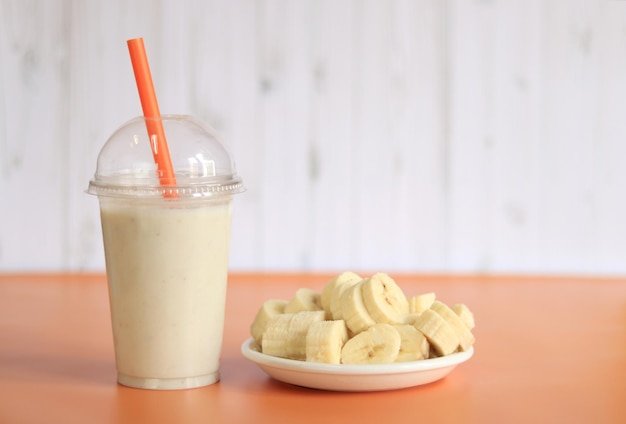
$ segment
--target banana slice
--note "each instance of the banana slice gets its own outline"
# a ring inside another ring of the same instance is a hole
[[[266,329],[262,336],[261,349],[262,353],[278,357],[286,358],[290,358],[290,343],[289,336],[290,332],[289,328],[291,320],[294,314],[280,314],[271,318],[267,324]]]
[[[341,300],[341,315],[352,334],[357,334],[376,324],[376,322],[369,314],[366,308],[362,295],[362,287],[364,280],[346,289],[342,295]]]
[[[322,321],[312,323],[308,331],[306,338],[306,361],[335,364],[340,364],[341,360],[341,351],[345,343],[348,339],[348,332],[344,320],[336,320],[334,321]]]
[[[284,314],[276,316],[269,321],[267,328],[263,335],[262,342],[262,352],[269,355],[291,359],[302,360],[306,360],[306,338],[309,328],[313,322],[323,321],[325,317],[325,311],[302,311],[295,314]]]
[[[320,310],[321,311],[304,311],[294,314],[289,325],[289,340],[288,349],[289,357],[293,359],[302,360],[306,360],[306,339],[310,326],[315,322],[325,321],[325,312]]]
[[[367,310],[375,322],[380,323],[400,324],[405,323],[409,311],[409,307],[407,299],[401,288],[395,282],[390,276],[384,273],[377,273],[365,280],[362,285],[362,296]]]
[[[450,307],[461,319],[464,322],[468,329],[472,330],[475,326],[474,316],[470,309],[464,304],[456,304]]]
[[[398,356],[395,362],[399,362],[414,361],[428,358],[430,345],[424,335],[412,325],[404,324],[394,325],[394,327],[398,332],[401,338],[401,344]]]
[[[336,276],[327,283],[324,287],[321,294],[321,307],[325,310],[327,314],[327,318],[332,319],[331,302],[334,290],[337,286],[345,283],[351,281],[360,281],[361,277],[354,272],[346,271]]]
[[[398,356],[401,343],[401,338],[399,333],[392,325],[382,323],[373,325],[373,326],[349,339],[345,344],[341,352],[341,362],[344,364],[361,364],[390,363],[394,362]]]
[[[250,328],[250,332],[256,343],[260,346],[262,345],[262,337],[269,321],[273,317],[284,313],[285,306],[288,302],[282,299],[270,299],[265,301],[258,311]]]
[[[447,321],[440,315],[432,309],[427,309],[418,316],[413,324],[416,328],[424,334],[434,349],[440,356],[444,356],[454,352],[459,345],[459,339],[457,333]]]
[[[412,296],[407,298],[409,307],[409,314],[419,314],[425,310],[430,308],[432,304],[436,299],[435,292],[430,292]]]
[[[474,344],[475,338],[463,321],[452,309],[442,302],[438,301],[435,301],[430,308],[443,317],[454,330],[458,336],[459,342],[458,346],[461,351],[465,351]]]
[[[337,284],[333,290],[330,301],[330,309],[331,315],[334,320],[344,319],[343,313],[342,300],[343,295],[346,290],[363,280],[351,279],[347,279],[338,284]]]
[[[297,313],[303,311],[317,311],[322,310],[321,301],[321,294],[309,288],[299,288],[284,308],[284,313]]]
[[[408,313],[405,319],[405,324],[413,325],[417,318],[420,314],[414,313]]]

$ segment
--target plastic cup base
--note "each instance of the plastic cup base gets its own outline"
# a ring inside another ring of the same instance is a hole
[[[147,378],[118,374],[118,383],[125,386],[133,388],[156,390],[179,390],[196,388],[210,385],[218,382],[220,378],[219,371],[214,373],[199,376],[178,378]]]

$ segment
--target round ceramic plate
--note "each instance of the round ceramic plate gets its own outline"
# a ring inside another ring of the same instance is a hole
[[[274,357],[260,352],[256,343],[251,337],[242,344],[241,349],[243,356],[257,364],[264,372],[274,379],[291,384],[310,388],[334,391],[378,391],[399,389],[421,385],[436,381],[448,375],[457,365],[466,361],[472,356],[474,351],[473,347],[466,351],[452,354],[442,357],[417,361],[386,364],[354,365],[340,365],[315,363]]]

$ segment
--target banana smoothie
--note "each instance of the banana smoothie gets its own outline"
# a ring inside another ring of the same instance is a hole
[[[117,369],[119,383],[133,387],[163,389],[191,388],[214,383],[219,380],[219,358],[223,332],[231,216],[231,200],[190,202],[154,200],[150,201],[122,202],[111,199],[101,203],[101,217]]]
[[[224,322],[233,196],[246,190],[237,173],[234,162],[213,129],[192,116],[182,115],[164,115],[159,118],[137,117],[120,126],[108,139],[99,153],[94,177],[90,180],[87,192],[97,196],[99,200],[116,365],[119,383],[126,386],[147,389],[186,389],[209,385],[218,382]],[[162,153],[157,134],[149,131],[159,122],[169,141],[170,176],[163,178],[166,173],[154,156],[157,149]]]

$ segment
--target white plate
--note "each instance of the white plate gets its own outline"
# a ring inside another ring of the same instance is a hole
[[[340,365],[315,363],[274,357],[260,352],[255,342],[251,338],[242,343],[241,350],[243,356],[257,364],[261,369],[274,379],[295,385],[311,388],[335,391],[378,391],[399,389],[426,384],[441,379],[450,373],[457,365],[466,361],[473,355],[474,349],[437,358],[408,362],[385,364],[355,365]]]

